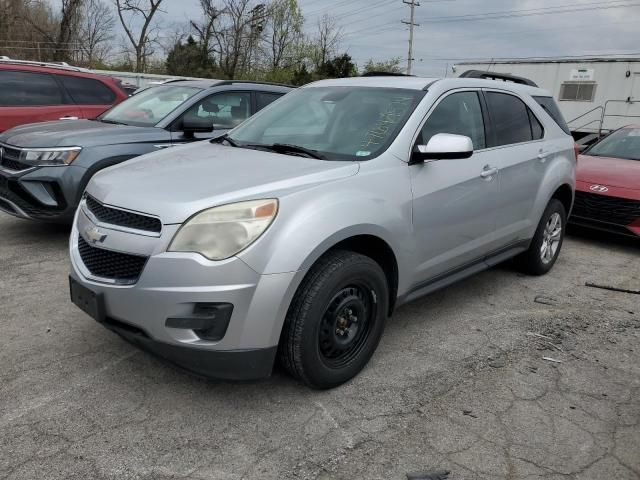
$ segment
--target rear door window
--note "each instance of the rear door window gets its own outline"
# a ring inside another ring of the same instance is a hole
[[[279,93],[263,92],[256,92],[256,112],[261,110],[281,97],[283,94]]]
[[[487,91],[485,95],[495,136],[495,146],[507,145],[531,141],[533,138],[528,109],[524,102],[514,95]]]
[[[63,95],[61,90],[58,84],[52,75],[40,73],[0,70],[0,106],[45,106],[60,105],[64,104]]]
[[[109,105],[115,102],[116,96],[114,92],[101,82],[94,79],[64,75],[58,75],[58,77],[75,103],[79,105]]]
[[[533,96],[534,100],[545,110],[564,132],[570,136],[571,132],[565,120],[556,103],[552,97],[538,96]]]

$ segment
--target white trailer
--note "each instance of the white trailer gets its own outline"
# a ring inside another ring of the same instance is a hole
[[[469,70],[479,70],[525,77],[551,92],[556,100],[575,137],[579,138],[592,134],[598,135],[632,123],[640,123],[640,58],[593,58],[583,59],[560,58],[556,59],[516,59],[458,63],[452,67],[454,76],[458,76]]]

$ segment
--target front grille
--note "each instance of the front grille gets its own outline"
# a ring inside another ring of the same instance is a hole
[[[116,225],[133,229],[158,233],[161,231],[162,226],[160,220],[156,218],[119,209],[109,207],[102,204],[88,194],[85,200],[88,210],[101,222],[109,224]]]
[[[122,253],[95,247],[88,244],[80,234],[78,237],[78,250],[83,263],[92,275],[99,277],[133,283],[138,279],[146,263],[148,257]]]
[[[614,224],[623,225],[628,225],[638,218],[640,218],[640,201],[607,196],[577,191],[575,197],[575,201],[572,216],[581,217]]]
[[[1,158],[0,165],[14,171],[20,171],[32,168],[32,165],[25,164],[19,161],[20,155],[20,150],[11,148],[10,147],[2,146],[2,154]]]

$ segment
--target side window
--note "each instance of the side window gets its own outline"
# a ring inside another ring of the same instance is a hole
[[[544,138],[544,129],[540,122],[530,109],[527,108],[527,112],[528,112],[533,140],[538,140]]]
[[[520,99],[515,96],[507,94],[492,92],[486,92],[486,98],[490,115],[494,127],[496,142],[496,146],[506,145],[524,142],[531,141],[533,137],[527,106]]]
[[[64,103],[62,93],[56,81],[51,75],[38,73],[0,70],[0,106],[39,106],[60,105]]]
[[[115,102],[116,96],[114,92],[101,82],[97,80],[88,78],[77,77],[66,75],[58,75],[58,77],[69,94],[75,103],[81,105],[109,105]]]
[[[422,129],[420,143],[426,145],[433,135],[440,133],[448,133],[469,136],[472,140],[475,151],[486,147],[484,123],[478,92],[461,92],[451,94],[442,100],[431,113]]]
[[[250,116],[250,108],[251,100],[249,92],[227,92],[223,93],[214,94],[199,101],[188,110],[184,116],[196,116],[200,118],[210,118],[215,129],[229,129],[234,127],[241,123]]]
[[[279,98],[284,94],[276,93],[260,92],[256,92],[256,99],[257,105],[256,112],[261,110]]]

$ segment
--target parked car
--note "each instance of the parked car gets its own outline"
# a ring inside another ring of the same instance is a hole
[[[640,236],[640,126],[627,126],[612,133],[586,150],[579,156],[574,210],[570,218],[571,223],[619,234],[637,237]]]
[[[60,121],[21,126],[0,135],[0,209],[18,217],[53,222],[71,222],[83,191],[89,180],[97,171],[152,151],[220,135],[289,91],[291,87],[245,82],[203,80],[199,81],[174,81],[143,90],[108,111],[94,120]]]
[[[112,77],[92,73],[88,70],[63,64],[54,64],[14,60],[4,57],[0,59],[0,133],[19,125],[56,120],[86,118],[95,118],[113,105],[122,101],[128,97],[120,82]]]
[[[314,388],[330,388],[349,380],[363,368],[375,351],[387,318],[396,307],[512,257],[531,275],[548,273],[559,255],[575,186],[575,143],[538,102],[552,102],[550,93],[531,86],[470,78],[442,79],[371,77],[321,81],[298,89],[217,140],[150,154],[93,176],[76,216],[70,239],[72,301],[95,319],[129,340],[199,374],[220,378],[253,379],[269,375],[277,355],[291,374]]]

